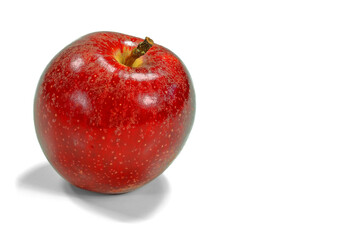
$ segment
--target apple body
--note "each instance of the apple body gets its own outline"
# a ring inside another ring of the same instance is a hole
[[[43,72],[36,91],[34,103],[34,119],[37,136],[45,156],[58,173],[73,185],[90,191],[113,194],[128,192],[142,186],[157,177],[170,165],[181,150],[191,130],[195,114],[195,93],[189,73],[179,58],[169,50],[155,43],[148,52],[136,60],[130,67],[123,64],[125,59],[143,39],[113,32],[96,32],[84,36],[70,44],[54,57]]]

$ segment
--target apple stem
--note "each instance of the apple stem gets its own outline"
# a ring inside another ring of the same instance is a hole
[[[154,43],[153,40],[148,37],[146,37],[144,41],[138,44],[138,45],[125,60],[124,64],[127,66],[131,67],[137,58],[141,57],[142,56],[152,47]]]

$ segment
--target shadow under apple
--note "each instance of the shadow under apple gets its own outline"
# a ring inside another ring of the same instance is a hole
[[[115,195],[106,195],[92,192],[78,188],[70,184],[58,175],[54,169],[48,164],[44,164],[32,169],[21,176],[18,181],[18,186],[21,188],[54,195],[68,197],[80,206],[112,219],[120,221],[137,221],[146,219],[154,214],[169,193],[169,185],[166,177],[162,175],[144,186],[134,191],[128,193]]]
[[[50,164],[42,164],[35,167],[26,172],[19,177],[17,184],[19,188],[24,189],[30,190],[47,194],[58,195],[64,195],[63,186],[65,180],[59,175],[56,172],[51,166]]]

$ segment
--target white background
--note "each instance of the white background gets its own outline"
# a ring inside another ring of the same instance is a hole
[[[257,239],[360,239],[360,1],[333,0],[271,1],[184,1],[106,1],[17,1],[0,2],[0,153],[1,169],[0,239]],[[93,194],[72,187],[54,172],[46,160],[37,141],[33,124],[33,99],[38,80],[47,63],[66,45],[85,34],[101,30],[115,31],[139,37],[149,36],[178,55],[186,65],[192,76],[197,96],[197,110],[195,124],[185,148],[166,172],[152,183],[129,194],[113,196]]]

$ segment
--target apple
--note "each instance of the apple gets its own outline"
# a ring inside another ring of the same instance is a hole
[[[171,164],[186,142],[194,121],[195,111],[195,94],[190,75],[182,62],[176,55],[166,48],[156,44],[149,38],[143,39],[115,32],[96,32],[84,36],[68,45],[53,58],[44,71],[39,81],[34,100],[34,118],[36,133],[43,152],[50,163],[62,177],[72,184],[80,188],[101,193],[114,194],[128,192],[140,187],[157,177]]]

